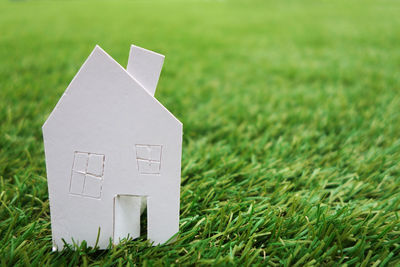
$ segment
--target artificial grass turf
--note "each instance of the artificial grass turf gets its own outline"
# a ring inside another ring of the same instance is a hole
[[[144,2],[140,1],[0,1],[0,10],[0,256],[2,265],[115,265],[119,264],[158,265],[212,264],[217,265],[315,265],[394,266],[400,264],[400,186],[400,119],[399,115],[400,93],[400,4],[396,1],[301,1],[189,1]],[[151,247],[143,237],[103,251],[81,248],[52,254],[50,219],[41,126],[71,80],[94,46],[99,44],[125,67],[131,43],[165,54],[166,58],[156,97],[184,123],[180,231],[175,244]]]

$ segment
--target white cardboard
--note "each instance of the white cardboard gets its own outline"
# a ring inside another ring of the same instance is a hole
[[[140,236],[140,219],[141,211],[142,197],[136,196],[123,195],[119,195],[115,197],[114,208],[114,219],[115,223],[114,228],[114,233],[113,240],[120,240],[127,237],[125,233],[129,233],[131,238],[136,238]],[[142,198],[145,199],[145,197]]]
[[[130,51],[128,63],[127,70],[150,94],[154,96],[163,64],[165,56],[146,49],[132,45]]]
[[[103,50],[97,45],[68,87],[43,126],[43,131],[49,192],[53,245],[55,250],[64,248],[63,239],[67,244],[80,243],[85,240],[89,246],[94,246],[98,236],[98,246],[102,249],[107,248],[110,240],[117,245],[123,237],[138,237],[140,233],[140,215],[147,201],[147,237],[154,245],[167,242],[179,229],[180,173],[182,137],[182,124],[153,97],[164,57],[144,49],[132,46],[129,64],[131,71],[126,71]]]

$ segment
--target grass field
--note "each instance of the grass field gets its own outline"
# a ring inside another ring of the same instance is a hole
[[[400,1],[159,1],[0,1],[0,260],[2,265],[115,265],[119,264],[160,265],[294,265],[400,266]],[[166,58],[156,97],[184,123],[180,231],[175,244],[151,247],[145,237],[102,251],[85,248],[52,253],[49,206],[41,127],[66,87],[96,44],[100,45],[125,67],[131,43],[165,54]]]

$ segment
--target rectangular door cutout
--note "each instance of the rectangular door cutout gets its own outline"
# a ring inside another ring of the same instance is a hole
[[[117,195],[114,199],[114,233],[113,235],[114,243],[117,243],[124,238],[130,238],[134,239],[140,237],[140,218],[141,214],[146,207],[147,197],[145,196],[123,195]]]

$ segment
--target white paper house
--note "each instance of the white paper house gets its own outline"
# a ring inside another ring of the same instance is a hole
[[[109,245],[111,239],[115,245],[123,238],[128,237],[137,238],[140,234],[140,217],[141,212],[147,204],[147,237],[154,245],[166,242],[179,231],[180,174],[182,135],[182,124],[160,103],[154,97],[155,91],[165,56],[135,46],[131,47],[127,70],[122,67],[97,45],[72,81],[43,126],[43,131],[50,205],[53,245],[53,249],[63,249],[64,242],[80,244],[84,239],[90,247],[96,244],[103,249]]]

